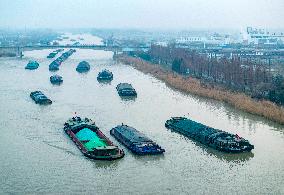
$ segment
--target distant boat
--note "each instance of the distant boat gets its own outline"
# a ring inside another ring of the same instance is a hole
[[[100,160],[113,160],[121,158],[124,156],[124,151],[120,149],[111,142],[99,129],[92,120],[87,118],[83,119],[79,117],[73,117],[67,121],[64,125],[64,129],[65,133],[69,136],[81,151],[84,155],[90,158]]]
[[[29,61],[25,68],[26,69],[33,70],[38,68],[39,67],[39,63],[36,61]]]
[[[150,154],[161,154],[165,152],[165,150],[163,149],[157,144],[142,133],[138,131],[134,128],[126,125],[119,125],[110,130],[110,134],[116,138],[117,140],[123,144],[134,153],[141,155]]]
[[[58,49],[50,53],[47,57],[48,58],[54,58],[58,53],[63,51],[65,49]]]
[[[63,62],[75,52],[77,51],[75,49],[71,49],[65,52],[59,57],[52,62],[51,63],[49,66],[49,70],[51,71],[55,71],[59,70],[59,67],[61,64]],[[59,49],[54,52],[59,52],[63,51],[63,49]]]
[[[41,104],[43,105],[52,104],[52,101],[48,98],[40,91],[35,91],[30,93],[30,97],[34,100],[36,104]]]
[[[233,134],[217,129],[212,128],[184,117],[173,117],[165,122],[165,126],[170,129],[177,132],[182,134],[199,142],[215,149],[223,152],[234,153],[238,153],[247,151],[248,152],[255,148],[254,146],[245,139]]]
[[[112,72],[111,72],[108,70],[104,70],[100,72],[99,71],[97,78],[98,81],[109,81],[113,80],[113,76]]]
[[[82,61],[77,65],[76,70],[76,71],[80,73],[87,72],[90,70],[90,66],[88,62],[84,61]]]
[[[63,81],[62,76],[56,75],[54,75],[50,77],[50,81],[53,85],[54,84],[60,85]]]
[[[122,96],[137,96],[136,90],[133,88],[131,84],[127,83],[121,83],[119,84],[118,84],[116,88],[118,92],[119,95]]]
[[[52,52],[46,57],[49,58],[54,58],[57,54],[57,52]]]

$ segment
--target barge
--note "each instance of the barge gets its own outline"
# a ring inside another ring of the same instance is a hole
[[[56,75],[54,75],[50,77],[50,82],[53,84],[60,85],[63,81],[63,80],[62,76]]]
[[[47,57],[48,58],[53,58],[59,53],[63,51],[65,49],[58,49],[50,53]]]
[[[212,128],[184,117],[173,117],[166,121],[165,125],[167,128],[182,134],[203,144],[220,151],[230,153],[234,153],[249,152],[254,149],[254,145],[250,144],[249,141],[236,135],[217,129]]]
[[[52,101],[40,91],[35,91],[30,93],[30,97],[34,100],[36,104],[46,105],[48,104],[52,104]]]
[[[25,68],[25,69],[34,70],[38,68],[39,67],[39,63],[36,61],[31,61],[33,60],[29,61]]]
[[[81,73],[88,72],[90,70],[90,66],[88,62],[84,61],[82,61],[77,65],[76,70],[77,72]]]
[[[134,153],[139,155],[154,154],[161,154],[165,152],[165,150],[163,149],[157,144],[145,135],[134,128],[129,126],[125,125],[122,124],[113,128],[110,130],[110,134],[116,138],[117,140],[123,144]]]
[[[63,62],[69,58],[75,51],[76,53],[76,50],[75,49],[71,49],[65,52],[59,57],[52,62],[51,63],[49,66],[49,70],[51,71],[55,71],[59,70],[59,67],[62,63]],[[64,50],[60,50],[58,51],[62,51]]]
[[[137,96],[137,92],[136,91],[132,86],[131,84],[127,83],[121,83],[117,85],[116,88],[118,92],[119,95],[122,96]]]
[[[97,79],[99,82],[102,81],[112,81],[113,79],[113,75],[111,71],[105,69],[105,70],[102,71],[98,73]]]
[[[116,146],[103,134],[92,120],[87,118],[83,119],[77,116],[68,120],[64,125],[64,131],[72,140],[77,146],[84,155],[92,159],[101,160],[113,160],[118,159],[124,157],[124,151]]]

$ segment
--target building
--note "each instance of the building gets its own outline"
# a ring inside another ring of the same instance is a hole
[[[202,43],[206,41],[206,38],[204,37],[200,37],[194,36],[196,37],[183,37],[176,39],[176,43],[180,44],[184,44],[195,43],[193,42],[197,43],[200,42],[198,43]]]
[[[283,44],[284,42],[284,33],[282,32],[272,32],[265,29],[249,27],[248,26],[245,32],[243,32],[243,40],[245,43],[252,44],[263,44],[268,45]]]

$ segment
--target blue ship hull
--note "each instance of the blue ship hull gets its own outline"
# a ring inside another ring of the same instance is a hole
[[[139,132],[135,129],[126,125],[122,125],[114,128],[110,130],[110,134],[113,136],[130,150],[134,153],[140,155],[145,155],[149,154],[152,155],[157,154],[161,154],[165,152],[165,150],[163,149],[158,145],[143,134]]]

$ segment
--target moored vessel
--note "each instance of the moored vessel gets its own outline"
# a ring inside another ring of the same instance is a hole
[[[145,135],[134,128],[123,124],[113,128],[110,130],[110,134],[116,138],[117,140],[123,144],[134,153],[137,154],[141,155],[150,154],[161,154],[165,152],[165,150],[163,149],[157,144]]]
[[[116,146],[103,134],[92,120],[87,118],[83,119],[77,116],[68,120],[64,125],[64,130],[67,134],[77,146],[84,155],[92,159],[103,160],[113,160],[121,158],[124,156],[124,151]]]
[[[182,134],[197,141],[210,147],[223,152],[233,153],[248,152],[255,148],[249,141],[236,135],[217,129],[212,128],[184,117],[173,117],[165,122],[165,126],[170,129],[177,132]]]

